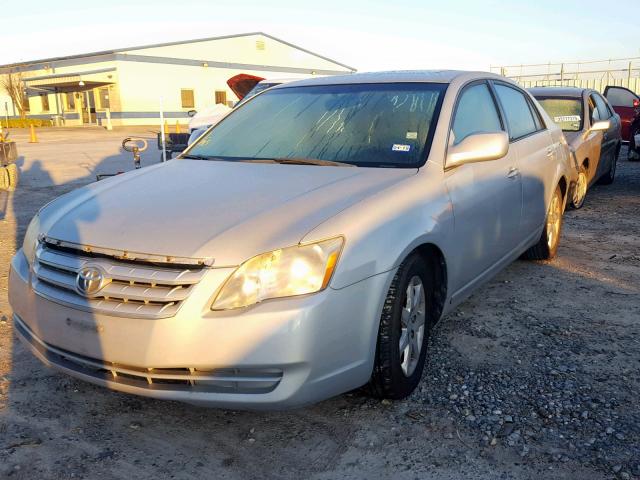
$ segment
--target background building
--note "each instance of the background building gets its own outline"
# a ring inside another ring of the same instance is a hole
[[[104,124],[108,108],[113,125],[139,125],[158,124],[161,98],[166,118],[171,122],[180,121],[186,123],[188,110],[209,107],[216,103],[233,104],[237,99],[225,81],[240,72],[267,78],[298,77],[352,73],[355,69],[263,33],[259,32],[113,50],[5,65],[0,66],[0,75],[11,74],[22,79],[28,118],[54,119],[66,125]],[[18,117],[19,111],[0,86],[0,116]]]

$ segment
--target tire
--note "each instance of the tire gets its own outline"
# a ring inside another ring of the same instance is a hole
[[[14,191],[17,187],[19,180],[19,171],[17,165],[12,163],[7,166],[6,168],[8,176],[8,191]]]
[[[620,150],[620,147],[618,146],[612,162],[610,166],[609,171],[602,176],[597,183],[604,185],[609,185],[613,183],[615,179],[615,176],[617,168],[617,162]]]
[[[4,167],[0,166],[0,190],[8,190],[10,187],[10,179],[8,171],[6,167]]]
[[[436,319],[434,274],[427,269],[425,261],[418,254],[412,254],[399,267],[389,288],[382,311],[377,341],[373,372],[369,384],[369,392],[376,397],[396,400],[404,398],[412,393],[420,381],[423,372],[429,335]],[[422,302],[418,298],[416,305],[408,312],[403,314],[408,304],[409,291],[416,292],[422,284]],[[406,339],[406,347],[401,354],[401,339]],[[414,351],[418,347],[418,354]]]
[[[631,129],[631,133],[630,134],[628,152],[627,157],[629,161],[636,161],[640,160],[640,151],[637,149],[640,149],[640,145],[635,145],[635,136],[640,134],[640,127],[636,127]]]
[[[578,176],[578,180],[574,186],[571,193],[569,206],[574,209],[580,209],[584,204],[588,188],[588,180],[587,171],[583,164],[579,170]]]
[[[562,227],[562,202],[563,198],[559,184],[555,190],[550,202],[544,229],[538,242],[524,253],[523,258],[530,260],[549,260],[555,257],[559,246]]]

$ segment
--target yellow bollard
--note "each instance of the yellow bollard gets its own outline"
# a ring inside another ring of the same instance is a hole
[[[181,127],[178,121],[176,119],[175,132],[177,134],[181,133]]]
[[[169,130],[168,123],[165,119],[164,126],[164,131],[165,135],[168,135],[169,134]]]
[[[38,143],[38,140],[36,135],[35,128],[33,124],[31,124],[30,127],[30,138],[29,143]]]

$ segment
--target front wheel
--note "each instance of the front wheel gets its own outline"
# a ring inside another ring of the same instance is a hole
[[[558,249],[561,231],[563,214],[562,209],[562,194],[559,184],[555,190],[548,209],[547,216],[544,229],[538,243],[528,249],[524,254],[524,258],[531,260],[548,260],[554,258]]]
[[[419,255],[415,254],[407,258],[398,268],[387,294],[380,321],[374,368],[369,385],[371,393],[378,398],[401,399],[411,394],[420,381],[426,357],[427,342],[433,321],[434,286],[425,262]]]
[[[580,167],[577,180],[572,193],[570,206],[575,209],[580,209],[584,204],[587,192],[588,186],[588,182],[587,171],[584,165]]]

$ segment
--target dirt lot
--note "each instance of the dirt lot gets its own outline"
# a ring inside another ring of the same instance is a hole
[[[31,216],[48,200],[94,179],[95,173],[131,168],[129,157],[118,153],[118,141],[130,131],[60,130],[41,132],[39,144],[28,144],[25,133],[18,133],[22,182],[17,193],[0,192],[0,477],[24,479],[46,478],[193,479],[301,478],[566,479],[640,478],[640,163],[628,162],[623,150],[614,185],[593,187],[582,210],[567,212],[559,258],[549,263],[516,262],[441,322],[435,330],[430,346],[431,354],[420,389],[408,400],[394,403],[375,401],[356,391],[295,412],[260,413],[214,410],[123,395],[86,384],[46,369],[19,345],[12,332],[11,311],[7,301],[7,268]],[[153,144],[142,164],[158,160]],[[133,132],[149,136],[148,128]]]

